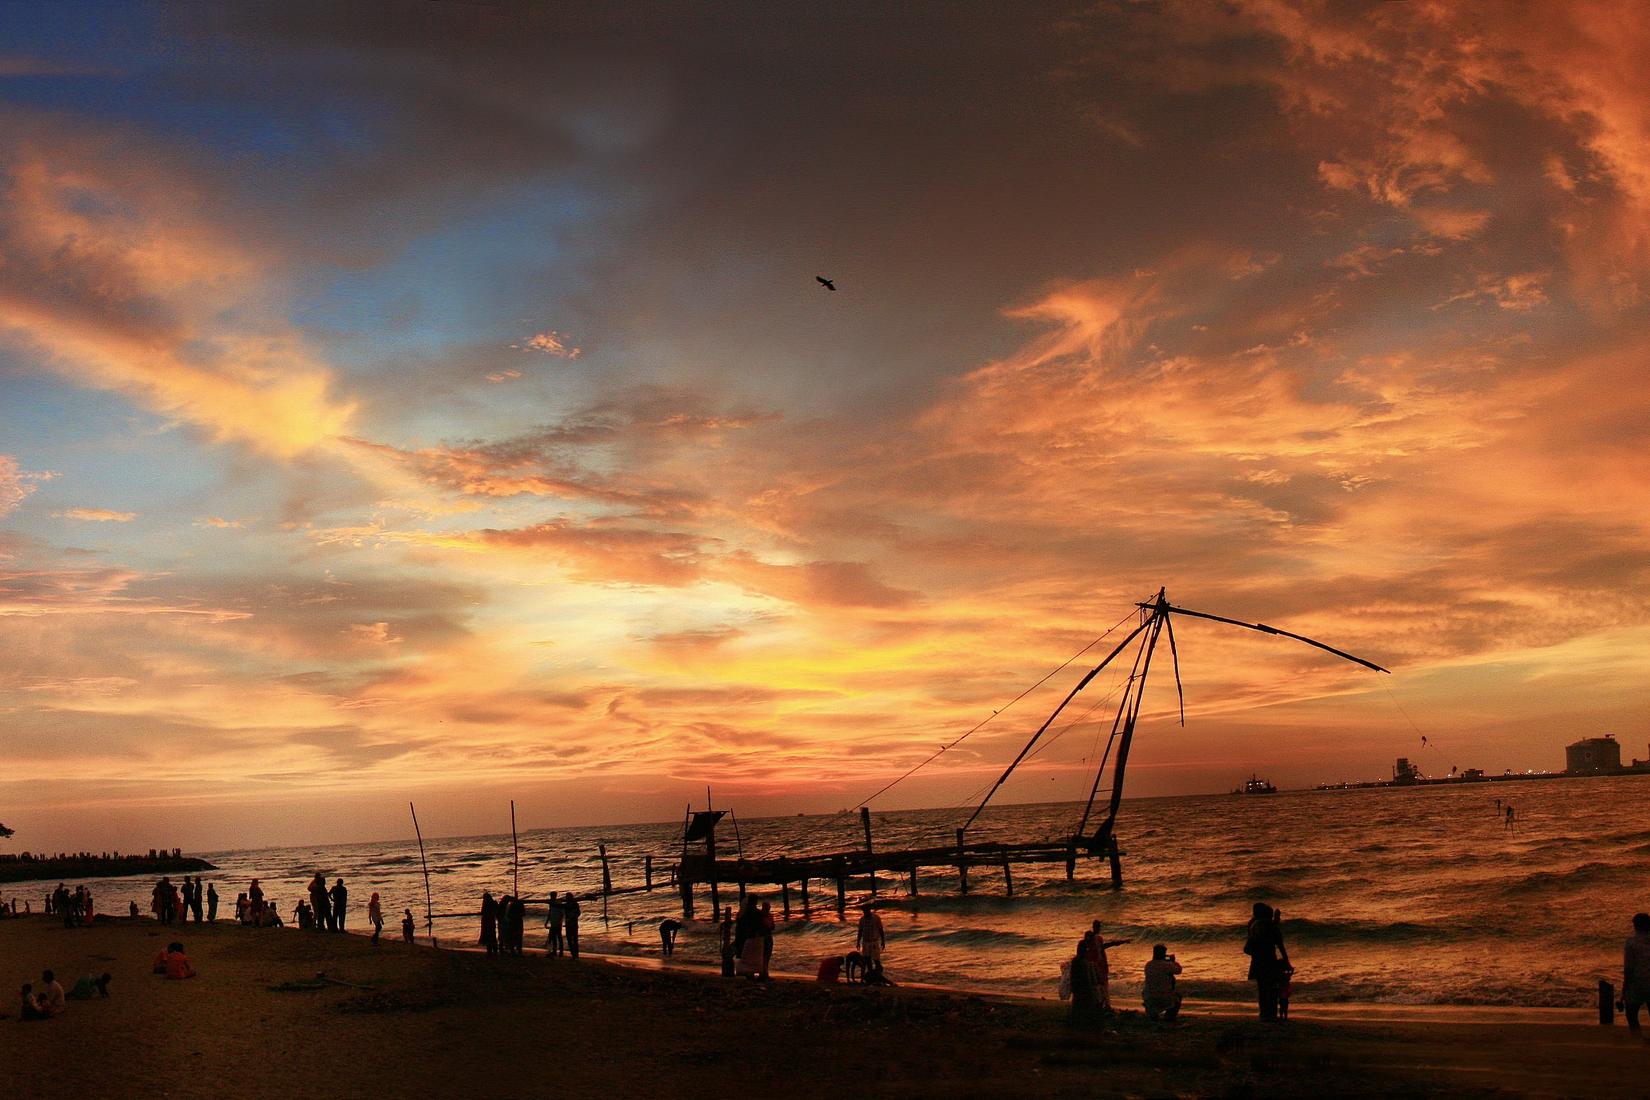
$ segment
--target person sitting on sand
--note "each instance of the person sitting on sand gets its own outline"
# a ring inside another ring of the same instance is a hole
[[[673,955],[676,938],[682,926],[682,922],[671,918],[666,918],[660,922],[658,929],[661,942],[662,955],[668,957]]]
[[[1640,912],[1632,918],[1633,936],[1625,941],[1623,977],[1620,1005],[1626,1017],[1630,1033],[1637,1035],[1640,1031],[1639,1015],[1641,1008],[1650,1002],[1650,914]]]
[[[195,977],[196,973],[181,943],[172,943],[164,955],[165,962],[164,975],[169,980],[185,980]]]
[[[829,956],[821,960],[816,972],[816,980],[821,983],[828,984],[838,984],[843,966],[844,958],[837,956]]]
[[[166,974],[168,957],[174,952],[181,953],[183,949],[181,943],[173,942],[157,954],[152,964],[152,973],[162,975]]]
[[[414,943],[415,927],[414,919],[410,909],[404,909],[404,917],[401,925],[404,942],[410,944]]]
[[[50,1017],[42,1008],[39,995],[34,993],[32,984],[24,983],[21,988],[20,1021],[46,1020]]]
[[[1143,1003],[1147,1016],[1154,1021],[1160,1019],[1171,1022],[1177,1019],[1183,997],[1176,991],[1176,976],[1182,973],[1183,968],[1167,951],[1165,944],[1154,944],[1152,958],[1145,966],[1145,979],[1143,991]]]
[[[48,969],[43,972],[41,983],[37,996],[40,1007],[49,1016],[59,1016],[66,1008],[66,996],[63,987],[57,982],[53,971]]]
[[[66,995],[68,999],[81,1000],[89,1000],[96,996],[108,998],[108,986],[112,979],[111,975],[105,971],[101,977],[95,978],[90,974],[80,977]]]

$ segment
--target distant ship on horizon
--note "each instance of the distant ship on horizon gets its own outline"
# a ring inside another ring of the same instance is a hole
[[[1247,780],[1241,793],[1245,795],[1269,795],[1278,793],[1276,786],[1269,781],[1259,778],[1258,775],[1252,773],[1251,778]]]

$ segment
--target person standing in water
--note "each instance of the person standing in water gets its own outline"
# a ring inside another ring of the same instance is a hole
[[[867,904],[862,909],[863,914],[858,924],[856,938],[856,948],[863,957],[866,977],[881,976],[883,969],[883,957],[886,946],[886,933],[880,917],[876,914],[871,905]]]
[[[1251,957],[1247,978],[1256,982],[1259,1018],[1266,1021],[1276,1021],[1278,1017],[1278,994],[1284,972],[1290,965],[1286,949],[1283,942],[1279,915],[1266,903],[1256,902],[1253,907],[1253,915],[1248,924],[1243,952]]]
[[[1515,825],[1515,810],[1510,803],[1505,806],[1505,830],[1512,830]]]
[[[580,907],[577,898],[570,892],[565,895],[563,906],[563,913],[565,925],[565,937],[568,956],[576,960],[579,956],[579,925]]]
[[[545,923],[549,931],[546,948],[548,953],[553,956],[561,956],[565,950],[563,927],[565,914],[563,904],[558,898],[557,891],[551,891],[548,900],[548,909]]]
[[[345,917],[348,894],[344,881],[340,876],[329,893],[330,903],[329,930],[337,932],[345,931]]]
[[[1637,1036],[1640,1032],[1639,1015],[1641,1008],[1650,1002],[1650,914],[1638,913],[1632,919],[1633,936],[1626,941],[1624,949],[1623,979],[1619,1005],[1626,1016],[1629,1032]]]
[[[1110,947],[1123,945],[1132,941],[1128,939],[1110,941],[1104,940],[1101,921],[1095,919],[1092,924],[1092,937],[1087,941],[1094,975],[1096,997],[1101,1011],[1106,1012],[1111,1010],[1109,995],[1109,961],[1106,950]]]
[[[499,949],[498,928],[499,908],[498,903],[489,890],[483,892],[480,911],[481,926],[479,943],[488,955],[496,955]]]

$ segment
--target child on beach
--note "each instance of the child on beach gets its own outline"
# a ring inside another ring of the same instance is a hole
[[[1289,1018],[1289,1006],[1292,988],[1292,978],[1295,971],[1293,967],[1286,965],[1283,970],[1278,992],[1278,1020],[1285,1021]]]

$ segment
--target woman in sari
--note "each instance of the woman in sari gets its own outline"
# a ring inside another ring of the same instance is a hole
[[[764,931],[762,917],[755,897],[747,897],[735,925],[735,952],[737,959],[737,973],[754,979],[761,977],[764,960]]]
[[[1278,999],[1280,985],[1285,972],[1289,967],[1288,955],[1283,943],[1278,915],[1269,905],[1257,902],[1253,908],[1253,915],[1247,927],[1244,953],[1250,956],[1249,979],[1256,982],[1259,1018],[1265,1021],[1276,1021],[1278,1017]]]

